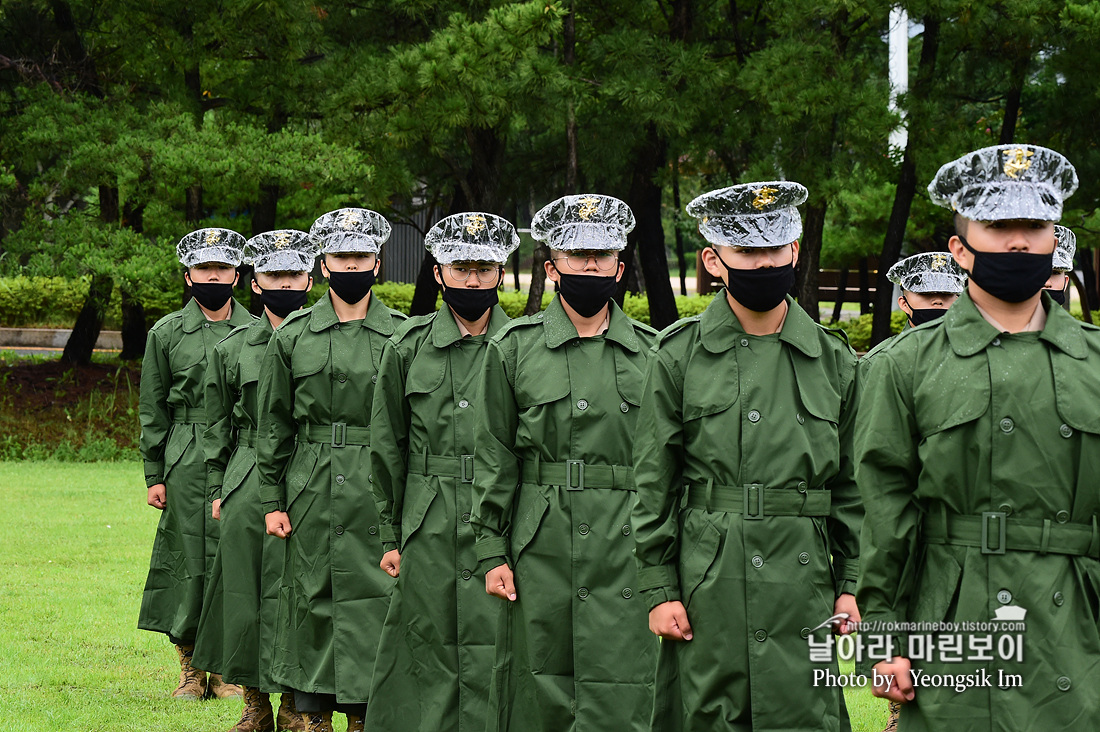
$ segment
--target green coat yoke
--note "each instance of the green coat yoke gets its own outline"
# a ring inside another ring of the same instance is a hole
[[[857,596],[865,622],[989,623],[1003,613],[1025,614],[1020,657],[1012,652],[1017,632],[993,633],[991,659],[970,645],[988,633],[962,632],[961,662],[952,661],[941,651],[921,652],[922,634],[894,633],[897,654],[911,658],[914,669],[930,674],[990,674],[995,684],[958,693],[952,689],[917,686],[915,700],[902,709],[901,730],[979,730],[1100,729],[1100,696],[1096,692],[1100,663],[1100,482],[1100,328],[1079,323],[1044,295],[1048,319],[1042,332],[1004,334],[984,320],[967,293],[939,321],[905,332],[877,356],[867,376],[856,440],[859,480],[867,510],[865,540],[869,546]],[[1020,686],[1001,690],[996,683],[1000,673],[1020,675]]]
[[[366,703],[379,638],[389,602],[392,579],[376,567],[382,551],[377,510],[371,489],[370,414],[383,347],[405,316],[385,306],[373,294],[365,319],[340,324],[327,293],[311,309],[290,315],[271,338],[261,369],[258,397],[260,420],[256,454],[264,512],[286,510],[293,530],[284,545],[285,560],[273,654],[272,680],[293,690],[335,695],[340,704]]]
[[[662,642],[653,730],[835,730],[848,728],[840,689],[810,685],[813,671],[806,639],[810,630],[831,616],[837,595],[855,590],[862,512],[850,446],[858,397],[855,381],[856,357],[841,336],[821,327],[788,297],[788,312],[780,333],[760,336],[745,333],[722,291],[701,315],[675,323],[662,333],[649,364],[634,452],[638,497],[634,520],[639,579],[647,610],[667,601],[683,601],[694,636],[690,642]]]
[[[196,301],[191,300],[184,308],[161,319],[150,329],[141,373],[139,411],[142,430],[140,441],[147,487],[163,482],[166,486],[167,506],[160,516],[137,627],[168,634],[174,641],[191,644],[194,640],[203,601],[204,576],[217,548],[218,527],[211,517],[207,499],[203,443],[205,421],[203,385],[207,361],[216,344],[234,328],[254,321],[246,309],[234,300],[227,321],[208,321]]]
[[[484,569],[508,561],[515,572],[518,602],[498,601],[502,608],[489,708],[489,730],[646,729],[648,722],[657,643],[647,626],[647,609],[637,593],[630,514],[635,499],[631,463],[632,439],[642,397],[642,380],[653,330],[628,318],[612,303],[608,332],[597,337],[579,338],[557,296],[544,313],[513,321],[492,340],[486,360],[478,420],[473,522],[477,537],[477,555]]]
[[[479,575],[470,518],[475,461],[477,392],[490,338],[510,321],[502,309],[494,307],[485,335],[463,337],[449,307],[435,313],[406,321],[384,349],[373,407],[372,429],[389,437],[372,441],[373,488],[379,505],[384,549],[401,548],[401,569],[382,634],[371,695],[386,702],[369,706],[366,725],[370,729],[484,732],[500,602],[486,593]]]

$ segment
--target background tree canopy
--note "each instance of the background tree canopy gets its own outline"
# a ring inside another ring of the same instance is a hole
[[[663,327],[677,317],[668,265],[703,245],[681,207],[703,190],[751,180],[792,179],[809,187],[798,285],[801,304],[817,318],[818,267],[853,268],[875,255],[881,272],[901,255],[945,247],[951,218],[929,204],[923,189],[940,164],[976,147],[1014,141],[1047,145],[1065,153],[1078,168],[1082,188],[1068,203],[1065,218],[1083,249],[1094,248],[1100,226],[1100,87],[1100,0],[928,0],[899,3],[910,15],[910,87],[898,101],[909,133],[904,150],[890,150],[886,139],[901,117],[888,109],[887,48],[888,6],[867,0],[712,0],[507,2],[424,0],[294,3],[287,0],[157,3],[123,0],[0,0],[0,273],[88,277],[89,291],[65,358],[87,360],[111,298],[120,296],[126,356],[140,355],[147,326],[143,304],[180,285],[173,244],[190,228],[224,225],[248,236],[277,227],[307,228],[317,215],[338,206],[368,206],[398,221],[430,221],[454,211],[480,209],[526,224],[535,209],[564,193],[591,190],[626,199],[639,221],[626,254],[625,289],[647,291],[652,324]],[[413,309],[431,309],[437,300],[428,260],[421,272]],[[889,293],[881,286],[875,309],[875,339],[888,333]],[[536,250],[529,308],[542,301],[541,258]],[[1090,257],[1080,257],[1086,280],[1095,283]]]

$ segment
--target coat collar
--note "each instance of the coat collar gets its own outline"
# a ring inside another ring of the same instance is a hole
[[[195,299],[191,298],[183,309],[183,330],[187,333],[193,333],[202,327],[204,323],[209,322]],[[234,327],[248,324],[254,320],[250,312],[234,298],[231,298],[232,305],[229,318],[225,322]]]
[[[389,308],[372,291],[370,303],[365,317],[361,322],[361,327],[368,328],[388,337],[394,333],[395,329]],[[333,306],[330,293],[326,292],[310,309],[310,330],[314,332],[320,332],[331,327],[339,322]]]
[[[944,325],[948,339],[953,351],[961,357],[969,357],[984,350],[1001,335],[1000,331],[984,319],[966,290],[944,315]],[[1075,359],[1083,359],[1088,354],[1084,334],[1077,321],[1062,308],[1057,306],[1047,294],[1043,292],[1040,305],[1047,311],[1047,322],[1039,337]]]
[[[562,307],[560,294],[556,294],[546,310],[541,314],[547,347],[553,349],[579,337],[577,330]],[[634,331],[632,323],[614,300],[609,302],[610,310],[610,318],[606,338],[615,342],[634,353],[641,352],[641,343]]]
[[[733,312],[726,296],[726,290],[722,289],[715,296],[711,303],[700,317],[700,336],[702,344],[708,351],[716,354],[725,352],[734,347],[746,332]],[[818,358],[822,352],[820,340],[820,327],[791,297],[787,296],[788,311],[779,335],[779,340],[789,344],[810,358]]]
[[[269,340],[274,331],[273,327],[265,311],[261,317],[250,325],[246,342],[250,345],[255,345],[266,344]]]
[[[445,304],[434,314],[431,327],[432,344],[437,348],[446,348],[459,341],[463,338],[453,314],[449,306]],[[485,335],[490,338],[511,319],[498,304],[493,306]]]

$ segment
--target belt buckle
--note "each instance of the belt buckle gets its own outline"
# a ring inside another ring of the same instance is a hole
[[[331,446],[335,448],[342,448],[346,446],[346,423],[341,422],[332,424],[331,441]]]
[[[584,490],[584,460],[566,460],[566,490]],[[576,481],[574,485],[574,474],[576,477]]]
[[[1005,520],[1007,515],[1005,512],[987,511],[982,513],[981,542],[980,550],[982,554],[988,554],[1001,555],[1005,554],[1006,530]],[[997,520],[997,524],[998,528],[996,536],[997,542],[995,548],[990,546],[989,540],[990,536],[989,525],[992,520]]]
[[[764,516],[764,488],[763,484],[755,483],[743,485],[743,503],[742,512],[744,520],[761,520]]]
[[[474,477],[474,455],[460,455],[460,479],[462,483],[473,483]]]

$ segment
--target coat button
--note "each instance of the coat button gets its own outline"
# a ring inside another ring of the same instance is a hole
[[[1003,432],[1007,434],[1012,432],[1014,428],[1014,421],[1010,418],[1006,417],[1001,420],[999,424],[1000,428]]]
[[[373,536],[373,535],[377,535],[378,531],[376,526],[370,526],[368,529],[368,533]]]
[[[754,567],[759,568],[763,566],[764,562],[761,556],[757,555],[752,557],[751,562]]]
[[[622,591],[622,595],[624,599],[629,599],[631,598],[633,593],[632,592],[631,588],[624,588]]]
[[[468,512],[464,513],[463,513],[461,518],[464,523],[469,523],[471,518],[471,514]]]
[[[205,328],[209,328],[210,326],[210,324],[208,323],[203,323],[203,327]]]
[[[745,338],[741,338],[743,339],[740,339],[740,344],[742,347],[746,347],[749,345],[749,341]]]
[[[997,594],[997,600],[1002,604],[1009,604],[1012,600],[1012,594],[1008,590],[1002,589]]]
[[[800,634],[803,639],[808,638],[811,632],[811,630],[807,627],[805,627],[800,630]]]
[[[339,330],[340,328],[340,323],[337,323],[333,325],[333,327],[335,330]]]
[[[998,505],[998,510],[1006,514],[1006,516],[1010,516],[1013,511],[1012,505],[1006,503]]]
[[[1069,511],[1061,510],[1057,512],[1056,517],[1057,522],[1063,524],[1068,522],[1070,517]]]
[[[589,533],[590,529],[589,525],[585,523],[579,524],[578,530],[581,535],[586,535]]]
[[[581,587],[578,591],[578,597],[581,599],[585,599],[589,596],[589,591],[586,587]]]
[[[459,407],[464,409],[468,407],[469,405],[469,401],[465,399],[463,399],[458,402]]]
[[[1073,432],[1072,428],[1065,424],[1062,424],[1059,429],[1060,434],[1065,438],[1069,438],[1072,436]]]
[[[796,419],[797,421],[800,425],[804,425],[805,421],[805,419],[801,413],[796,413]]]
[[[337,378],[340,383],[345,383],[347,380],[347,375],[343,373],[340,373]]]
[[[589,403],[584,399],[580,399],[577,403],[578,409],[583,410],[587,409]]]
[[[754,409],[749,412],[747,416],[748,416],[749,421],[755,423],[759,421],[761,417],[760,412]]]
[[[340,474],[338,474],[335,479],[336,483],[339,485],[341,485],[345,483],[345,479],[344,475]]]
[[[344,532],[344,527],[341,525],[337,525],[334,530],[336,535],[342,535]]]
[[[461,573],[461,578],[464,580],[468,580],[472,578],[472,573],[469,569],[464,569]]]
[[[373,383],[377,383],[377,374],[371,376],[371,382]]]
[[[623,525],[621,531],[622,529],[622,534],[625,536],[629,536],[631,532],[631,529],[629,525]]]
[[[570,344],[574,347],[579,347],[580,343],[579,344],[579,340],[573,340]]]
[[[624,401],[620,404],[620,408],[621,412],[626,413],[628,412],[630,407],[628,403]]]
[[[767,637],[767,633],[763,630],[757,630],[754,635],[755,639],[759,642],[765,641]]]
[[[1061,607],[1064,603],[1064,596],[1062,592],[1056,591],[1053,595],[1053,601],[1055,605]]]
[[[808,483],[805,481],[801,481],[796,486],[797,490],[801,493],[806,493],[808,489]]]
[[[374,483],[373,482],[373,478],[372,474],[368,474],[368,482]]]
[[[993,338],[992,345],[995,346],[999,347],[1001,344],[999,337]]]
[[[1069,677],[1064,676],[1060,676],[1057,680],[1057,687],[1059,690],[1064,692],[1070,690],[1071,686],[1071,681]]]
[[[800,563],[804,565],[809,564],[809,554],[806,552],[801,552],[798,557]]]

